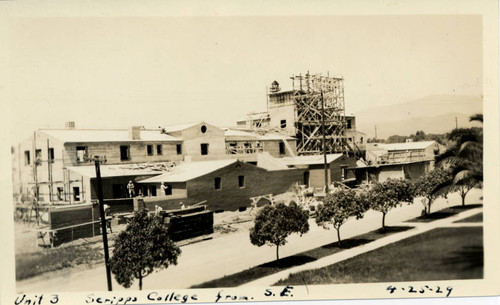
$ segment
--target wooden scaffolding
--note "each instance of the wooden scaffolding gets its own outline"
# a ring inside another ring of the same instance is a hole
[[[346,153],[348,149],[347,145],[346,130],[347,123],[345,117],[344,91],[343,78],[324,76],[320,74],[310,74],[309,72],[304,76],[300,75],[291,77],[293,90],[293,96],[296,112],[295,122],[297,143],[297,151],[300,155],[317,154],[323,152],[323,144],[322,121],[324,112],[324,131],[326,147],[326,153]]]

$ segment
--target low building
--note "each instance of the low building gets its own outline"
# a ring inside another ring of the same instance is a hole
[[[204,202],[211,210],[235,210],[241,207],[250,206],[250,197],[271,194],[277,194],[285,192],[294,185],[301,182],[304,170],[298,169],[285,169],[269,170],[237,160],[216,160],[212,161],[185,162],[170,171],[157,176],[141,180],[139,184],[144,185],[148,188],[155,187],[157,196],[166,200],[157,200],[157,204],[169,206],[169,200],[183,200],[184,204],[189,205]],[[162,188],[162,184],[167,187]]]
[[[422,161],[433,161],[435,156],[444,150],[436,141],[424,141],[422,142],[389,143],[372,143],[366,144],[366,160],[372,164],[387,164]]]
[[[405,162],[388,164],[366,165],[358,164],[358,166],[350,169],[354,171],[356,178],[356,184],[358,185],[366,183],[383,182],[389,179],[406,179],[414,181],[428,173],[433,168],[431,162],[427,161],[417,161],[413,162]]]
[[[269,153],[272,156],[277,158],[294,156],[296,153],[296,143],[295,138],[286,135],[275,133],[263,133],[251,132],[244,130],[226,128],[225,131],[225,135],[226,153],[232,157],[255,164],[257,161],[257,154],[265,152]]]
[[[291,168],[299,168],[304,170],[302,184],[311,187],[319,188],[325,186],[324,159],[324,155],[312,155],[308,156],[285,157],[278,160]],[[328,171],[327,176],[329,185],[333,182],[343,182],[354,181],[355,176],[352,168],[356,166],[356,159],[347,156],[343,154],[328,154],[326,162],[328,165]]]
[[[427,173],[433,169],[435,156],[445,149],[434,141],[426,141],[422,142],[387,143],[374,143],[366,144],[366,163],[359,163],[357,167],[352,169],[355,171],[357,184],[372,182],[383,182],[388,179],[408,179],[414,181]]]

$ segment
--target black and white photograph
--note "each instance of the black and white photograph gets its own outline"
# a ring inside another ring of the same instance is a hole
[[[2,33],[6,35],[2,56],[6,69],[3,140],[3,242],[6,276],[2,280],[2,300],[7,304],[148,304],[279,301],[388,298],[445,298],[499,295],[499,279],[498,114],[498,2],[486,0],[475,6],[473,1],[435,3],[403,1],[313,2],[290,8],[285,3],[252,5],[247,2],[192,6],[171,2],[90,5],[74,2],[60,6],[0,3],[9,9]]]

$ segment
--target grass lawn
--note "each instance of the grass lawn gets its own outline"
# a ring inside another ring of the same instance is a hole
[[[333,243],[291,256],[279,259],[279,264],[275,261],[257,266],[232,275],[227,276],[197,285],[190,288],[204,288],[227,287],[235,287],[259,278],[296,266],[311,262],[323,257],[334,254],[347,249],[368,243],[380,238],[399,232],[405,231],[414,227],[405,226],[400,227],[387,227],[385,232],[378,230],[370,232],[348,239],[341,241],[342,248],[338,246],[338,242]]]
[[[455,223],[462,223],[479,222],[483,222],[483,214],[482,212],[477,214],[466,218],[458,221],[453,222]]]
[[[457,214],[465,210],[466,210],[483,206],[481,205],[483,204],[471,204],[467,205],[463,205],[465,206],[460,205],[447,208],[432,213],[428,215],[423,215],[412,219],[405,222],[414,222],[427,223],[432,221],[441,219],[449,217]]]
[[[459,227],[457,228],[438,228],[430,231],[386,246],[360,255],[327,267],[313,270],[309,270],[290,275],[288,279],[280,281],[274,285],[296,285],[381,282],[420,281],[466,279],[478,279],[483,278],[483,227]]]
[[[51,249],[29,253],[24,253],[16,256],[16,280],[21,280],[48,272],[59,270],[64,268],[73,267],[81,265],[86,266],[91,266],[94,264],[104,262],[104,255],[102,249],[99,248],[90,244],[79,244],[81,245],[68,246]]]

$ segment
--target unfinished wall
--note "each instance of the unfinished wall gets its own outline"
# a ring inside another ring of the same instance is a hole
[[[126,142],[117,142],[95,143],[66,143],[64,156],[65,164],[74,166],[81,165],[89,165],[89,163],[82,163],[77,161],[77,146],[86,146],[88,155],[97,156],[106,156],[107,164],[119,164],[142,163],[149,162],[172,161],[180,161],[183,159],[183,155],[178,155],[176,149],[176,144],[180,144],[182,142],[157,142],[130,141]],[[121,161],[120,146],[130,146],[130,159]],[[153,145],[153,155],[149,156],[147,150],[147,145]],[[162,145],[162,154],[158,156],[156,149],[156,145]]]
[[[100,235],[100,217],[98,205],[78,205],[80,206],[52,209],[49,212],[49,229],[56,230],[54,244],[54,246],[73,241],[81,238],[92,237],[96,235]]]
[[[262,142],[263,144],[263,150],[268,153],[272,156],[276,158],[283,157],[290,157],[292,156],[289,151],[285,146],[285,154],[280,154],[280,143],[284,143],[283,142],[282,140],[267,140]],[[294,140],[286,140],[294,152],[296,153],[296,140],[292,139]]]
[[[140,187],[145,186],[136,182],[138,181],[149,178],[154,175],[139,175],[137,176],[128,176],[112,177],[102,178],[102,184],[103,198],[107,199],[128,198],[128,193],[127,184],[132,180],[134,184],[134,188],[136,195],[139,193]],[[97,179],[93,177],[90,181],[91,185],[91,200],[98,200],[97,193]],[[149,194],[143,192],[144,196],[149,196]],[[121,195],[118,197],[119,193]],[[158,173],[153,174],[157,175]]]
[[[165,219],[170,237],[173,241],[178,241],[199,236],[211,234],[213,233],[213,211],[205,210],[187,214],[183,214],[171,213],[174,214],[165,218]],[[178,212],[184,212],[184,210]]]
[[[50,197],[49,194],[49,171],[52,178],[54,194],[58,187],[62,187],[64,181],[63,164],[63,144],[57,140],[50,137],[42,132],[36,132],[36,139],[33,137],[28,138],[14,147],[14,153],[16,157],[15,162],[16,162],[13,174],[14,189],[16,193],[23,194],[19,197],[27,198],[28,196],[33,199],[34,193],[34,165],[37,159],[37,153],[33,150],[36,142],[36,150],[39,150],[39,160],[36,167],[36,174],[39,188],[40,202],[48,202]],[[49,168],[49,149],[53,150],[54,154]],[[27,162],[25,154],[27,150],[29,153],[29,165]],[[54,200],[57,198],[54,196]]]

